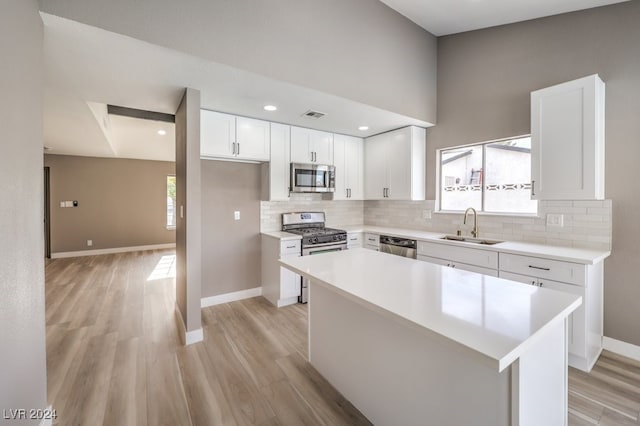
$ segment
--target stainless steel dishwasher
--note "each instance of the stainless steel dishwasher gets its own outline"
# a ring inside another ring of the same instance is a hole
[[[402,238],[383,235],[380,235],[380,251],[383,252],[405,257],[416,259],[417,257],[417,244],[416,240]]]

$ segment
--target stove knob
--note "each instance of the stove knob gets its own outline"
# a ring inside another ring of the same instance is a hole
[[[316,237],[314,237],[310,239],[310,241],[312,244],[316,244],[318,242],[318,238]]]
[[[333,241],[337,241],[339,240],[339,236],[338,235],[334,235],[333,237]]]
[[[340,238],[340,240],[346,240],[346,238],[347,236],[343,234],[339,236]]]

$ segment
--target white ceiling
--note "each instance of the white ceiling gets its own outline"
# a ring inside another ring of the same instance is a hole
[[[367,136],[408,125],[429,126],[429,123],[317,91],[270,79],[80,23],[42,13],[45,29],[44,55],[45,59],[44,144],[52,149],[47,153],[90,156],[132,158],[174,161],[173,149],[166,149],[167,137],[159,142],[155,132],[158,123],[112,116],[105,117],[107,104],[171,114],[175,113],[185,86],[201,90],[201,108],[357,136]],[[325,117],[317,120],[301,117],[309,108],[328,113]],[[265,112],[262,107],[267,104],[278,105],[277,112]],[[356,130],[359,125],[369,125],[369,130],[363,132]]]
[[[517,22],[574,11],[623,2],[628,0],[380,0],[436,36],[440,36]]]

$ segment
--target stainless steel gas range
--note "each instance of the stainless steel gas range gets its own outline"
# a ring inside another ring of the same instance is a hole
[[[302,236],[301,251],[301,256],[315,255],[323,253],[343,250],[347,250],[347,232],[343,230],[329,228],[325,227],[325,214],[322,212],[294,212],[282,214],[283,231],[301,235]],[[301,283],[301,294],[299,298],[299,303],[307,303],[308,297],[308,281],[302,278]]]

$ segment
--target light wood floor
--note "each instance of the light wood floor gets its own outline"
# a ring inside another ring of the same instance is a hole
[[[180,346],[174,318],[175,283],[173,278],[165,277],[173,251],[147,251],[141,252],[55,260],[46,262],[46,301],[48,398],[60,417],[53,424],[96,425],[164,425],[301,425],[305,424],[346,425],[369,424],[367,420],[306,362],[306,306],[298,305],[277,309],[260,297],[203,309],[204,342],[185,347]],[[640,425],[640,363],[605,352],[590,375],[570,368],[569,425]]]

